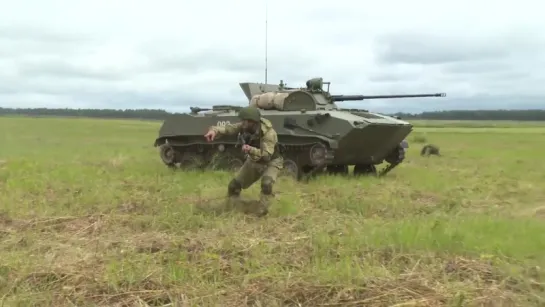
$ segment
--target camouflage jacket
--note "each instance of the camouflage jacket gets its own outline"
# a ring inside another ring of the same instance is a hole
[[[278,140],[277,134],[273,127],[271,122],[267,119],[261,118],[261,129],[260,134],[261,136],[259,140],[260,148],[252,147],[248,154],[251,160],[255,162],[263,162],[267,163],[275,158],[275,151]],[[209,129],[216,132],[218,138],[224,135],[233,135],[241,132],[242,126],[241,122],[233,124],[228,124],[224,126],[213,126]]]

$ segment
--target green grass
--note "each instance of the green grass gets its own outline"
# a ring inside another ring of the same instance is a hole
[[[218,217],[198,208],[222,203],[231,174],[222,172],[198,173],[173,172],[163,165],[153,144],[160,122],[40,118],[0,118],[0,296],[3,306],[116,306],[268,306],[417,306],[539,306],[545,304],[542,268],[545,264],[545,166],[542,159],[545,149],[545,126],[526,124],[518,126],[481,128],[454,126],[439,128],[421,122],[409,138],[413,139],[406,162],[383,178],[320,177],[309,183],[295,183],[284,177],[275,185],[276,199],[267,218],[259,219],[233,212]],[[424,158],[418,155],[422,142],[440,145],[443,156]],[[259,184],[242,194],[247,198],[258,198]]]

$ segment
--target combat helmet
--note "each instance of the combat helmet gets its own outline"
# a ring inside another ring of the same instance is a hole
[[[250,107],[245,107],[239,110],[238,115],[238,117],[242,120],[250,120],[255,122],[259,122],[261,117],[261,116],[260,112],[258,108],[249,106]]]

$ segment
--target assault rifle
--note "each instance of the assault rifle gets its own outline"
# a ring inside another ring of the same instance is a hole
[[[234,146],[237,147],[242,147],[242,146],[247,144],[248,142],[249,134],[247,133],[239,132],[237,136],[237,144]],[[245,154],[245,160],[248,156],[248,154]]]

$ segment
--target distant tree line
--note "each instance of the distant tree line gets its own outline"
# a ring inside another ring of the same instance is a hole
[[[62,109],[44,108],[0,108],[0,115],[7,116],[12,115],[35,116],[53,116],[82,117],[118,119],[162,120],[173,113],[158,109],[70,109],[66,108]],[[403,119],[455,120],[505,120],[528,121],[545,121],[545,109],[543,110],[462,110],[438,111],[418,113],[414,114],[410,113],[397,113],[389,115],[399,116]]]
[[[169,115],[174,114],[164,110],[156,109],[75,109],[63,108],[65,109],[57,108],[0,108],[0,115],[7,116],[12,115],[37,116],[51,116],[74,117],[86,117],[112,119],[133,119],[156,120],[163,120]]]
[[[440,111],[424,112],[415,114],[405,113],[397,113],[393,115],[399,116],[404,119],[450,120],[503,120],[526,121],[545,121],[545,109],[540,110],[538,109],[531,109],[529,110],[450,110]]]

